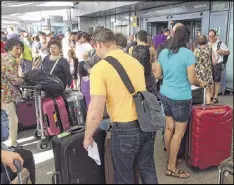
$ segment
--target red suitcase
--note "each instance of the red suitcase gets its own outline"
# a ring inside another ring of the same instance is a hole
[[[36,128],[37,122],[36,117],[35,104],[35,100],[26,100],[23,102],[17,103],[16,106],[16,111],[17,113],[19,126],[18,127],[19,131],[22,131],[28,129]]]
[[[186,155],[188,164],[196,171],[200,169],[205,169],[212,166],[219,166],[222,161],[227,158],[231,155],[232,136],[233,116],[232,110],[229,106],[221,105],[197,105],[192,107],[192,114],[191,121],[189,127],[189,133],[187,134],[186,151]]]
[[[65,130],[69,130],[70,126],[69,118],[65,102],[64,101],[63,96],[62,98],[61,96],[54,99],[48,98],[43,99],[42,102],[42,110],[43,114],[44,126],[46,133],[47,136],[53,136],[58,135]],[[56,105],[57,104],[59,112],[57,113],[56,109]],[[62,125],[60,125],[59,119],[61,119],[61,121]],[[55,102],[53,101],[57,101],[55,105]]]

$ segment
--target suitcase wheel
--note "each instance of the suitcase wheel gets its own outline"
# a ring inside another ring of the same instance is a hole
[[[41,139],[41,132],[39,132],[36,128],[33,132],[34,139],[38,140]]]
[[[198,173],[200,171],[199,167],[192,167],[194,173]]]
[[[44,140],[42,140],[37,143],[37,149],[42,151],[46,151],[46,150],[50,149],[50,144],[48,140],[46,139]]]

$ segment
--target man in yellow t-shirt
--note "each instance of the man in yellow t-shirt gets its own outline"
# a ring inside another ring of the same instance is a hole
[[[138,119],[134,101],[131,95],[126,88],[117,72],[105,59],[107,56],[111,56],[117,59],[123,67],[127,73],[136,91],[142,91],[146,89],[144,74],[144,68],[138,61],[126,53],[122,50],[117,48],[114,33],[110,30],[106,28],[96,29],[93,35],[94,46],[97,54],[102,60],[99,62],[92,68],[90,76],[90,88],[91,100],[89,106],[86,122],[86,128],[83,146],[87,150],[89,146],[93,144],[93,136],[101,121],[102,120],[104,108],[106,103],[108,112],[112,123],[112,131],[111,144],[112,160],[115,173],[114,180],[116,184],[120,184],[124,183],[133,185],[135,172],[134,166],[137,166],[142,179],[141,180],[143,184],[158,184],[154,161],[154,142],[156,133],[152,132],[146,133],[141,130],[137,119]]]

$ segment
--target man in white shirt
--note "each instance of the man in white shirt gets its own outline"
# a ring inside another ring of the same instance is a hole
[[[222,72],[222,68],[223,56],[226,56],[230,54],[230,52],[228,48],[227,47],[224,42],[221,42],[221,44],[218,43],[220,42],[217,37],[216,32],[215,30],[211,29],[208,34],[209,36],[209,44],[212,48],[215,54],[216,62],[217,63],[213,65],[213,72],[214,88],[212,93],[213,97],[213,103],[218,103],[218,95],[220,87],[221,78]],[[220,48],[219,46],[220,44]]]

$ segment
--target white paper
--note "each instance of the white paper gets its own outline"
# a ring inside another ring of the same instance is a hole
[[[93,148],[91,145],[89,145],[88,150],[88,156],[95,160],[95,161],[98,165],[102,165],[101,164],[98,148],[97,144],[94,140],[93,144]]]

